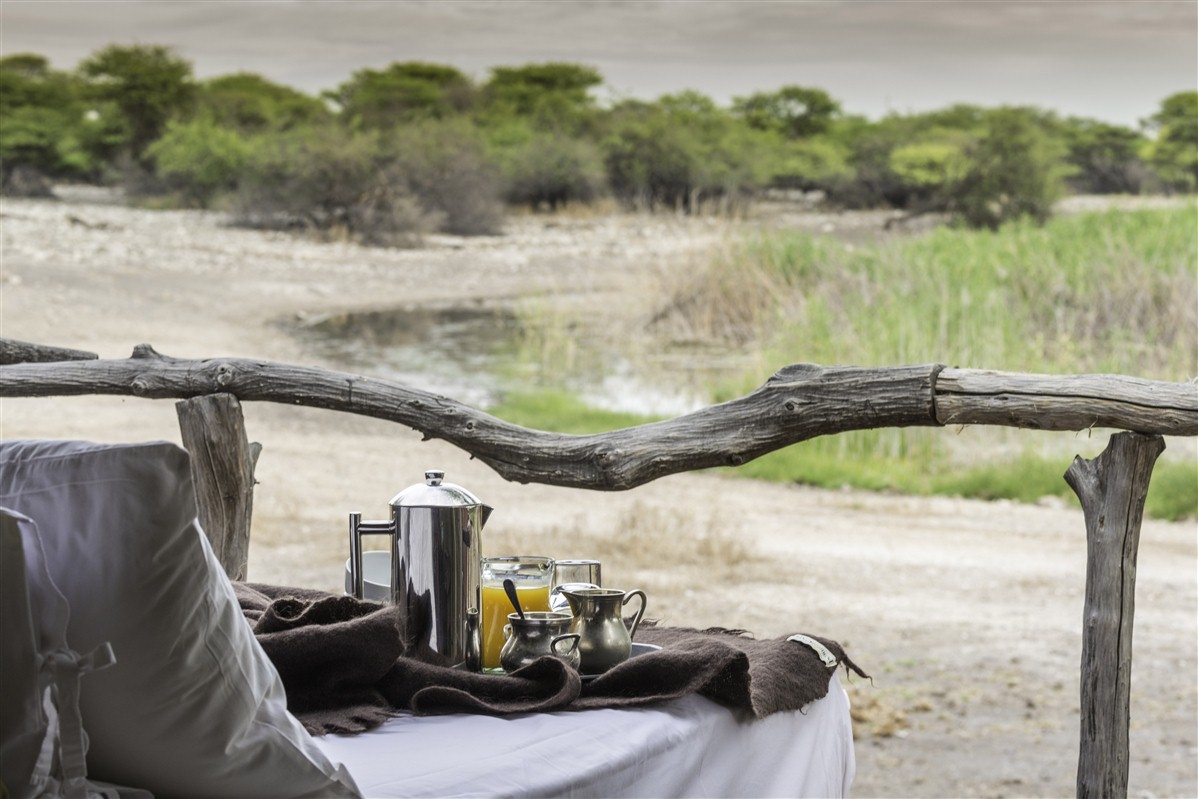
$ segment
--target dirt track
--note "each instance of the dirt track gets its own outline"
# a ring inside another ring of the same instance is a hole
[[[345,514],[352,509],[382,519],[387,499],[435,463],[497,508],[486,535],[496,548],[543,548],[558,556],[602,556],[608,583],[635,583],[650,595],[650,615],[674,624],[739,626],[767,635],[804,630],[838,639],[875,680],[848,687],[859,716],[857,796],[1072,796],[1079,724],[1077,692],[1085,553],[1082,513],[1070,507],[915,498],[753,483],[715,475],[678,475],[620,495],[508,484],[455,448],[375,420],[283,406],[246,407],[248,432],[265,446],[259,465],[250,579],[336,589],[346,553]],[[539,292],[558,301],[636,308],[659,274],[700,255],[724,235],[721,224],[646,219],[515,220],[505,237],[469,240],[437,238],[422,250],[382,251],[227,229],[214,214],[133,211],[112,205],[4,200],[0,335],[124,357],[141,341],[177,357],[243,356],[321,365],[278,322],[307,314],[419,302],[499,302]],[[1198,536],[1191,520],[1180,523],[1146,522],[1140,548],[1133,671],[1130,796],[1198,796]],[[3,437],[81,437],[111,441],[178,437],[172,403],[123,398],[83,397],[2,401]],[[722,566],[678,542],[696,534],[734,557]]]

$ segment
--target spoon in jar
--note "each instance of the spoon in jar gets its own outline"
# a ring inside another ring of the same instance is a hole
[[[510,578],[503,581],[503,587],[507,596],[515,610],[519,615],[522,621],[526,616],[519,603],[517,596],[517,590],[513,582]]]

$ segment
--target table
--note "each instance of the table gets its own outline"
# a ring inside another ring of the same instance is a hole
[[[491,717],[482,715],[400,716],[367,733],[350,736],[328,735],[314,739],[332,761],[343,763],[369,799],[393,797],[639,797],[846,797],[856,770],[848,697],[834,673],[826,696],[797,712],[777,713],[758,721],[695,695],[639,709],[613,709]]]

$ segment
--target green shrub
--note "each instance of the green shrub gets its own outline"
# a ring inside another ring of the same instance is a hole
[[[847,146],[829,136],[816,136],[809,138],[781,143],[770,165],[770,184],[775,187],[809,190],[825,189],[852,178],[853,171],[849,163],[850,152]]]
[[[437,231],[468,235],[497,232],[502,220],[497,172],[483,155],[482,142],[466,121],[442,122],[433,121],[405,127],[393,133],[349,133],[339,126],[315,126],[254,138],[233,206],[238,224],[279,229],[304,228],[330,235],[343,235],[366,244],[407,246],[422,234]]]
[[[438,221],[430,216],[402,182],[394,180],[376,134],[349,134],[338,128],[323,126],[293,130],[281,135],[255,138],[234,202],[234,214],[237,224],[274,229],[306,229],[326,235],[344,235],[368,245],[408,245],[414,238],[437,227]]]
[[[944,193],[930,190],[938,187],[922,182],[910,182],[909,177],[895,171],[896,162],[891,157],[898,148],[926,145],[949,145],[964,151],[982,134],[985,110],[978,106],[959,104],[938,111],[908,115],[892,114],[874,123],[860,117],[845,117],[834,121],[828,134],[848,150],[851,172],[830,183],[827,188],[829,199],[836,204],[851,208],[869,208],[888,207],[917,210],[931,210],[929,199],[942,197]]]
[[[1093,120],[1071,118],[1064,122],[1064,138],[1067,149],[1066,161],[1072,169],[1066,180],[1073,192],[1089,194],[1138,194],[1150,176],[1141,155],[1148,141],[1141,133],[1130,129]]]
[[[1062,193],[1064,147],[1039,125],[1035,114],[1019,108],[1003,108],[987,112],[985,132],[969,153],[969,169],[960,182],[947,191],[945,207],[960,220],[972,227],[995,229],[1004,222],[1025,217],[1041,224],[1051,216],[1053,206]]]
[[[186,122],[171,122],[164,135],[147,149],[147,155],[154,163],[157,174],[166,180],[171,188],[181,193],[188,202],[203,207],[208,207],[217,195],[235,190],[240,176],[251,154],[251,143],[230,128],[219,125],[209,117],[205,116]]]
[[[440,217],[440,231],[460,235],[481,235],[498,233],[502,229],[501,180],[498,168],[488,159],[481,133],[464,118],[444,121],[433,120],[406,126],[395,131],[386,141],[387,165],[385,171],[388,181],[418,200],[425,213]]]
[[[697,92],[684,92],[660,98],[656,103],[626,102],[615,110],[604,149],[609,184],[616,197],[629,207],[653,210],[661,207],[695,213],[713,203],[733,211],[770,181],[777,140],[773,133],[752,129]]]
[[[1147,149],[1147,156],[1154,170],[1168,188],[1175,191],[1194,192],[1198,187],[1198,91],[1178,92],[1164,99],[1158,112],[1150,118],[1149,125],[1155,132],[1156,136]]]
[[[570,137],[558,132],[537,130],[522,122],[515,122],[489,135],[490,151],[502,174],[504,199],[509,203],[553,210],[571,203],[591,203],[605,192],[606,176],[601,152],[597,146],[587,139]]]
[[[890,169],[902,180],[913,187],[932,188],[954,185],[966,175],[970,164],[961,147],[949,143],[937,142],[922,142],[900,146],[891,151],[889,161]]]

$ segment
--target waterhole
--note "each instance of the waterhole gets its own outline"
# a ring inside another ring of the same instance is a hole
[[[589,326],[585,322],[544,313],[521,314],[504,307],[451,305],[440,307],[417,306],[339,313],[292,326],[294,332],[312,354],[333,368],[391,380],[452,398],[476,407],[488,408],[500,403],[508,392],[546,389],[571,393],[595,408],[669,417],[708,405],[707,388],[727,365],[709,357],[655,347],[632,347],[627,338]]]

